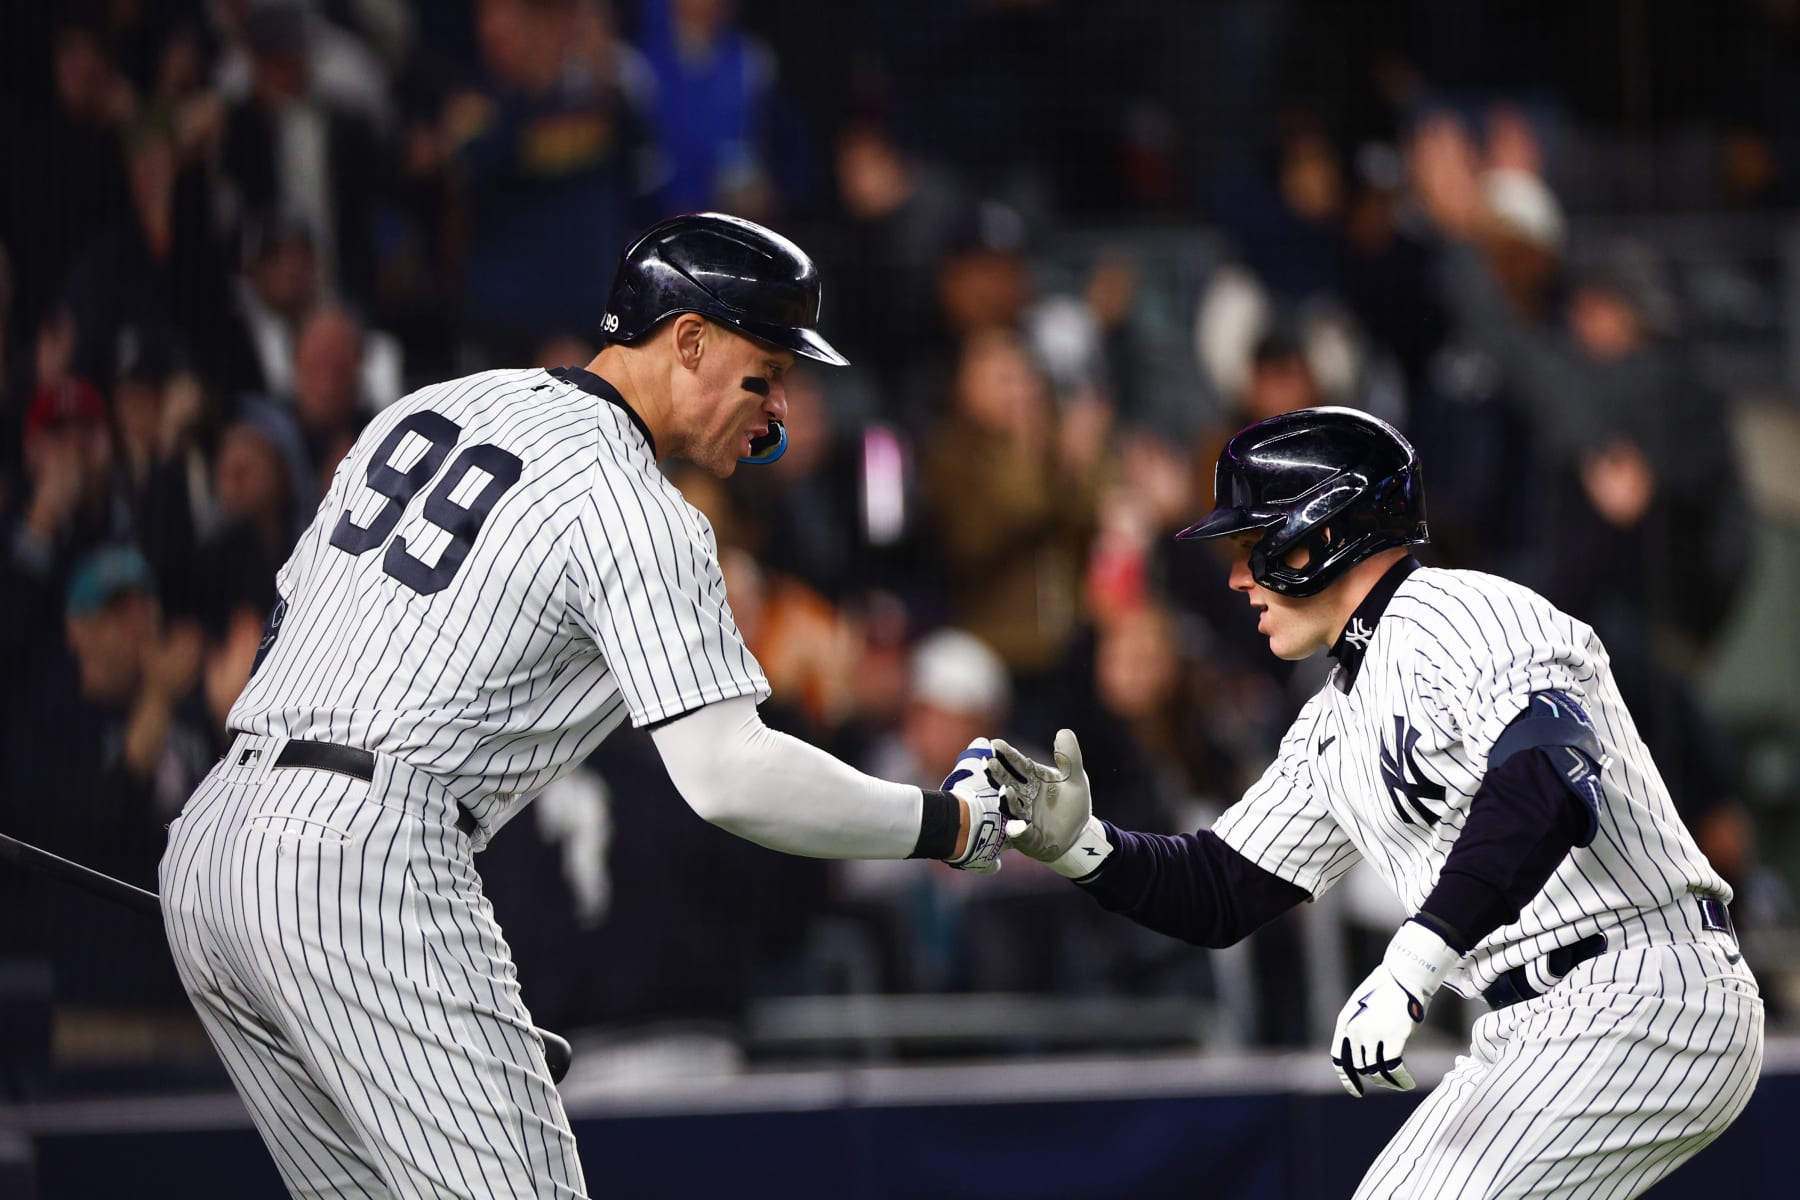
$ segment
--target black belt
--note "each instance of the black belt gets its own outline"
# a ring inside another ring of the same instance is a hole
[[[368,783],[372,780],[374,767],[374,754],[368,750],[315,741],[289,740],[277,756],[274,765],[279,768],[304,768],[328,771],[356,778]]]
[[[1547,975],[1557,980],[1564,977],[1577,966],[1596,957],[1605,951],[1607,944],[1605,935],[1596,933],[1567,946],[1557,948],[1544,955],[1542,961]],[[1506,972],[1481,994],[1492,1010],[1498,1010],[1519,1002],[1535,998],[1542,994],[1529,980],[1526,966],[1519,966]]]
[[[1605,952],[1607,945],[1606,935],[1597,933],[1567,946],[1550,951],[1542,960],[1547,975],[1556,980],[1563,978],[1577,966]],[[1491,1008],[1497,1010],[1542,994],[1528,979],[1525,966],[1510,969],[1481,994]],[[1694,900],[1700,911],[1702,928],[1735,935],[1726,904],[1715,897],[1695,896]]]
[[[367,782],[372,781],[375,755],[369,750],[315,741],[289,740],[275,759],[274,766],[278,768],[297,768],[323,770],[355,778]],[[466,836],[473,836],[478,825],[469,810],[458,804],[457,829]]]

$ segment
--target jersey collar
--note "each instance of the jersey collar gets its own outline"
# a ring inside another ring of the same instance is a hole
[[[1331,678],[1340,691],[1347,693],[1352,689],[1366,651],[1374,635],[1376,625],[1392,597],[1409,575],[1421,565],[1415,557],[1408,555],[1397,562],[1378,580],[1356,609],[1330,653],[1338,662]]]
[[[582,367],[566,366],[548,370],[548,375],[577,387],[621,409],[643,435],[654,460],[656,454],[654,439],[648,427],[640,415],[635,411],[614,386],[604,379]]]

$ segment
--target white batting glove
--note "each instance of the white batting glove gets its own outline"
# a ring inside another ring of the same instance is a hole
[[[1053,742],[1053,766],[1036,762],[1002,740],[993,741],[995,767],[989,772],[1000,789],[1009,817],[1005,832],[1011,846],[1030,857],[1055,866],[1089,831],[1090,822],[1097,830],[1099,822],[1093,820],[1090,788],[1077,738],[1070,729],[1061,729]],[[1089,874],[1099,864],[1095,861],[1076,874]]]
[[[1000,856],[1005,844],[1005,813],[999,791],[989,779],[987,769],[995,751],[987,738],[976,738],[959,756],[951,772],[942,783],[941,789],[961,799],[969,814],[969,831],[962,856],[946,860],[951,867],[982,874],[993,874],[1001,868]]]
[[[1332,1062],[1345,1089],[1360,1098],[1369,1084],[1401,1091],[1411,1090],[1416,1083],[1403,1061],[1405,1046],[1415,1028],[1423,1021],[1428,1004],[1444,977],[1462,957],[1434,932],[1414,919],[1403,924],[1388,946],[1382,963],[1360,984],[1340,1014],[1333,1037]]]

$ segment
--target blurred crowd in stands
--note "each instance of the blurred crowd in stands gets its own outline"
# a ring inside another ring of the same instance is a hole
[[[1782,213],[1800,199],[1800,5],[1780,0],[1630,5],[1462,0],[1171,0],[1122,6],[1043,0],[428,0],[14,0],[0,37],[0,829],[150,887],[166,824],[229,740],[223,718],[250,670],[280,566],[361,425],[411,387],[483,368],[586,363],[618,251],[633,231],[668,213],[715,208],[772,223],[816,255],[825,277],[824,331],[855,366],[790,376],[790,453],[726,481],[676,467],[672,475],[717,531],[734,614],[775,689],[766,717],[878,774],[933,786],[971,736],[1000,733],[1040,748],[1060,724],[1080,731],[1103,815],[1139,829],[1192,829],[1237,797],[1323,668],[1274,661],[1208,550],[1171,539],[1210,504],[1212,459],[1240,424],[1310,403],[1352,403],[1398,423],[1423,452],[1434,536],[1427,560],[1518,577],[1599,629],[1683,813],[1727,877],[1746,879],[1755,857],[1730,748],[1693,687],[1753,570],[1751,501],[1731,435],[1731,399],[1695,365],[1666,265],[1644,241],[1572,242],[1579,213]],[[828,864],[783,858],[708,828],[674,794],[647,739],[624,732],[532,806],[480,861],[539,1022],[557,1027],[734,1018],[759,994],[953,991],[1211,995],[1210,958],[1112,920],[1023,858],[978,881],[925,862]],[[0,958],[40,963],[62,1009],[180,1013],[184,1005],[152,925],[59,883],[0,873]],[[1291,1039],[1293,934],[1277,924],[1256,943],[1268,996],[1247,1039]]]

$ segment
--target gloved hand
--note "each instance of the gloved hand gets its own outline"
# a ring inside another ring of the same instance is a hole
[[[1005,844],[1005,814],[1000,793],[989,778],[987,768],[993,757],[993,750],[988,738],[976,738],[959,756],[951,772],[943,781],[940,789],[961,799],[968,813],[969,827],[963,851],[959,857],[946,860],[952,867],[983,874],[995,873],[1001,868],[1000,856]]]
[[[1449,971],[1462,956],[1425,925],[1411,919],[1403,924],[1388,946],[1382,963],[1358,986],[1340,1014],[1334,1032],[1332,1062],[1345,1089],[1355,1096],[1363,1096],[1367,1084],[1403,1091],[1412,1089],[1416,1082],[1403,1061],[1405,1046],[1415,1028],[1423,1021],[1428,1003]]]
[[[1077,738],[1070,729],[1059,730],[1053,742],[1054,766],[1037,763],[1002,740],[993,742],[995,766],[989,770],[999,787],[1010,819],[1005,827],[1009,845],[1030,857],[1046,863],[1068,877],[1078,878],[1092,873],[1111,850],[1100,822],[1091,815],[1091,794]]]

